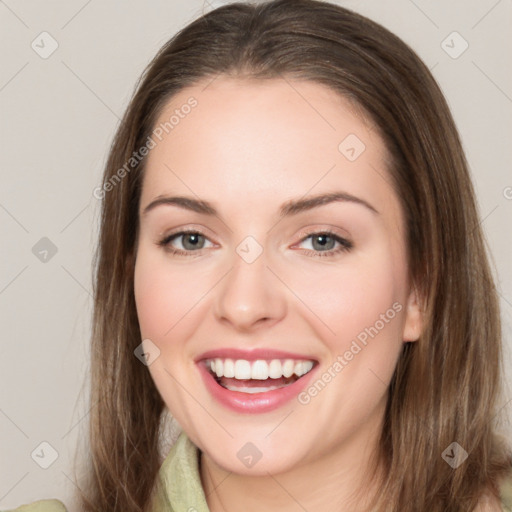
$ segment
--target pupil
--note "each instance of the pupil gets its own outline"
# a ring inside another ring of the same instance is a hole
[[[324,250],[333,248],[332,245],[334,243],[334,239],[327,235],[317,235],[313,240],[313,247],[316,249]],[[315,242],[319,240],[319,247],[315,247]],[[328,247],[326,246],[329,245]]]
[[[187,234],[184,238],[183,242],[183,246],[187,249],[194,249],[199,247],[200,249],[200,237],[202,237],[202,235],[195,233],[191,233],[193,234]]]

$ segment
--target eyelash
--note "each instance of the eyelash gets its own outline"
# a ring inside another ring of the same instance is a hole
[[[344,252],[348,252],[353,248],[353,244],[347,240],[330,231],[315,231],[308,233],[298,242],[301,243],[311,237],[322,235],[327,236],[339,244],[339,248],[326,251],[317,251],[306,249],[306,254],[315,257],[333,257]],[[200,250],[196,251],[185,251],[173,248],[169,245],[171,241],[184,235],[191,234],[201,235],[207,238],[204,234],[196,230],[184,230],[167,236],[158,242],[157,245],[163,247],[167,251],[174,255],[191,256],[195,252],[200,252]]]

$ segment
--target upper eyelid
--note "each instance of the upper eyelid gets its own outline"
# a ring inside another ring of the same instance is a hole
[[[160,237],[160,241],[169,243],[172,241],[188,234],[198,234],[205,237],[210,242],[215,245],[216,243],[211,238],[211,237],[199,230],[193,229],[180,229],[180,230],[163,235]]]
[[[206,237],[211,238],[210,232],[207,228],[202,227],[198,228],[193,225],[187,226],[174,229],[168,231],[164,230],[159,233],[159,238],[163,239],[183,234],[192,233],[198,233]]]
[[[300,240],[291,246],[293,247],[302,243],[308,239],[316,235],[326,234],[335,240],[339,244],[345,247],[349,246],[351,248],[355,245],[350,238],[340,235],[333,231],[328,231],[316,230],[311,232],[310,232],[304,236],[301,236]],[[325,251],[326,253],[331,251]]]

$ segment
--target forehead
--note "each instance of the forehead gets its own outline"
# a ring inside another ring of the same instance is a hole
[[[397,207],[385,166],[388,160],[385,145],[375,129],[361,111],[342,96],[325,86],[313,82],[285,79],[253,80],[218,77],[182,90],[170,100],[161,112],[155,124],[152,138],[156,144],[148,156],[141,203],[164,193],[191,193],[213,202],[243,200],[245,205],[263,200],[281,202],[288,198],[338,189],[363,197],[379,209]]]

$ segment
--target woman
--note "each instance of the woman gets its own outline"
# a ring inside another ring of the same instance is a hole
[[[447,105],[429,70],[403,42],[376,23],[341,7],[311,0],[279,0],[259,5],[231,4],[194,21],[165,45],[147,68],[116,135],[98,194],[104,201],[97,263],[93,341],[92,396],[89,479],[82,485],[81,510],[136,511],[304,510],[453,511],[509,510],[512,459],[509,445],[499,436],[495,424],[501,403],[501,342],[498,304],[463,151]],[[160,449],[166,407],[183,431],[162,464]],[[34,504],[32,510],[60,510],[56,501]]]

